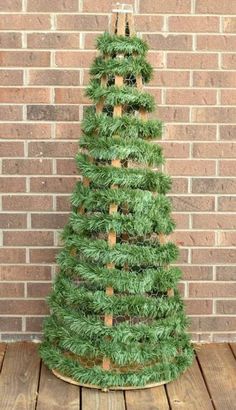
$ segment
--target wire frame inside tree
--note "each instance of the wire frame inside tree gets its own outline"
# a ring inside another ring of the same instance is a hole
[[[159,170],[164,161],[161,147],[154,141],[162,136],[162,121],[149,119],[148,113],[154,111],[154,98],[143,90],[143,84],[150,82],[152,68],[146,60],[147,44],[135,35],[133,14],[123,6],[117,6],[111,17],[111,30],[98,38],[97,43],[100,53],[93,63],[90,71],[91,80],[86,92],[96,105],[87,110],[82,126],[83,134],[80,140],[80,150],[76,159],[84,181],[78,182],[72,197],[73,211],[63,233],[65,246],[57,258],[60,268],[49,302],[52,315],[45,321],[44,328],[45,339],[40,349],[42,358],[58,377],[75,384],[106,389],[124,389],[150,387],[174,379],[192,362],[192,350],[185,330],[187,323],[182,301],[176,287],[182,272],[175,266],[169,264],[176,260],[178,253],[177,247],[171,242],[166,241],[166,236],[174,230],[175,225],[171,215],[171,202],[166,196],[171,184],[170,178]]]

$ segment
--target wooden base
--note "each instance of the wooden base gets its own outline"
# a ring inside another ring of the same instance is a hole
[[[156,383],[151,383],[144,386],[117,386],[106,388],[101,388],[101,387],[97,385],[87,384],[79,382],[76,381],[71,378],[64,375],[58,371],[54,369],[52,369],[53,374],[60,379],[68,383],[79,386],[89,388],[98,389],[104,392],[108,392],[110,390],[134,390],[151,388],[163,385],[164,384],[168,383],[168,381],[164,381]]]

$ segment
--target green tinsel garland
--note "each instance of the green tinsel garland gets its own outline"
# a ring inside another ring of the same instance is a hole
[[[146,42],[139,38],[135,36],[131,37],[112,35],[106,32],[97,38],[97,48],[104,54],[112,54],[110,55],[125,53],[123,54],[129,55],[135,53],[142,56],[145,56],[148,50],[148,46]]]

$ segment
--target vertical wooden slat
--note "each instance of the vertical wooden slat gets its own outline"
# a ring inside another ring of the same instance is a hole
[[[125,25],[126,17],[125,13],[117,13],[117,21],[113,20],[114,27],[117,27],[117,35],[125,35]],[[112,248],[116,243],[116,232],[110,231],[108,235],[108,243]],[[122,105],[115,105],[113,112],[113,117],[120,117],[122,114]],[[108,326],[113,326],[113,315],[109,314],[105,314],[104,323]],[[104,370],[110,370],[110,359],[104,356],[102,366]],[[115,76],[115,84],[118,88],[123,85],[123,76]],[[111,165],[117,168],[121,167],[121,162],[118,158],[111,161]],[[109,214],[111,215],[117,211],[117,204],[111,204],[109,208]],[[113,288],[109,286],[106,289],[106,296],[112,296],[114,292]],[[109,263],[107,266],[108,269],[112,269],[114,267],[114,263]],[[112,185],[112,189],[117,189],[117,185]],[[123,56],[118,56],[121,58]]]

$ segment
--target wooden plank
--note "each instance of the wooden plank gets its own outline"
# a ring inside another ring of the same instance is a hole
[[[125,391],[126,405],[126,409],[129,410],[168,410],[169,408],[168,400],[166,395],[164,386],[160,386],[158,387],[134,391]]]
[[[179,409],[194,410],[194,409],[199,410],[209,410],[213,409],[213,406],[205,384],[199,367],[196,358],[193,364],[186,372],[182,374],[180,378],[168,384],[167,385],[167,391],[171,408],[173,410]]]
[[[19,343],[9,344],[5,356],[1,374],[0,397],[0,409],[9,410],[31,410],[35,409],[40,365],[40,360],[37,349],[37,345],[29,342],[17,342]]]
[[[6,345],[7,347],[6,343],[0,343],[0,370],[1,372],[3,362],[6,349]]]
[[[235,409],[236,399],[236,364],[232,352],[227,344],[210,344],[208,345],[203,345],[197,354],[208,389],[210,392],[214,405],[217,410],[230,410]]]
[[[110,391],[106,393],[99,390],[86,388],[82,387],[82,410],[125,410],[125,403],[124,396],[123,392],[119,391]]]
[[[80,387],[67,383],[54,376],[52,372],[48,368],[42,364],[40,380],[38,399],[37,406],[37,410],[50,410],[80,410]]]
[[[230,346],[233,352],[235,358],[236,360],[236,343],[230,343]]]

